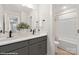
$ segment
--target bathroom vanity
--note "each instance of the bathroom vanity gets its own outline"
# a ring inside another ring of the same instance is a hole
[[[42,34],[38,35],[34,35],[26,37],[20,38],[19,38],[13,39],[15,38],[12,39],[0,40],[0,55],[46,55],[47,53],[47,35],[45,34]]]

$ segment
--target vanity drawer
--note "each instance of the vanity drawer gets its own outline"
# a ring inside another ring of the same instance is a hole
[[[12,51],[20,48],[28,45],[28,41],[20,41],[22,42],[18,42],[6,45],[2,46],[0,46],[0,53],[3,53]]]
[[[47,39],[47,36],[42,36],[44,37],[40,37],[29,40],[29,44],[32,44],[40,42]]]

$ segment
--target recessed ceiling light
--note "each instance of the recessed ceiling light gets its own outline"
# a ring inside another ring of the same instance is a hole
[[[27,6],[29,8],[33,8],[33,5],[31,4],[22,4],[22,6]]]
[[[64,6],[63,5],[62,9],[66,9],[68,7]]]

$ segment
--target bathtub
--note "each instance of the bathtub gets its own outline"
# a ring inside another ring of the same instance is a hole
[[[67,38],[63,39],[59,39],[59,43],[58,47],[65,50],[65,51],[69,52],[73,54],[77,54],[77,41],[68,40]]]

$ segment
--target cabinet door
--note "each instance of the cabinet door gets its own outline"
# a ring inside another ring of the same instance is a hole
[[[40,53],[43,55],[47,54],[47,41],[46,40],[41,42],[40,43]]]
[[[43,55],[47,53],[47,48],[46,41],[42,41],[42,42],[37,43],[30,46],[29,47],[29,54],[32,55]]]
[[[10,52],[14,50],[16,50],[22,47],[27,46],[28,46],[28,41],[20,41],[22,42],[18,42],[6,45],[2,46],[0,46],[0,53],[6,53]]]
[[[28,55],[28,47],[24,47],[22,48],[21,48],[11,52],[12,54],[23,55]]]
[[[41,54],[40,51],[40,45],[41,44],[37,43],[35,44],[34,44],[30,46],[29,47],[29,54],[32,55],[40,55]]]

